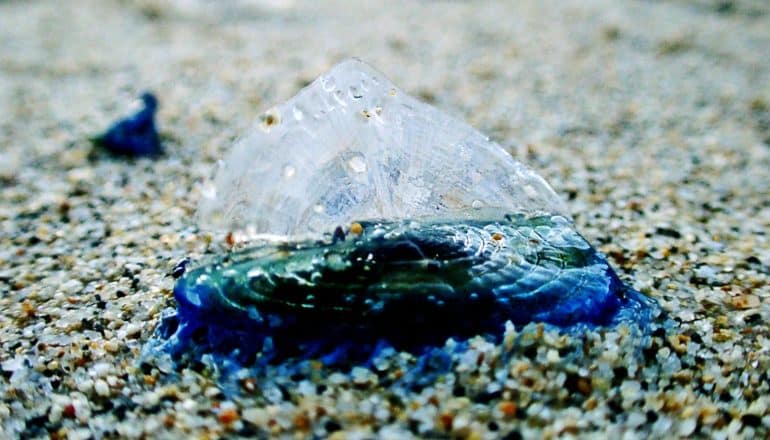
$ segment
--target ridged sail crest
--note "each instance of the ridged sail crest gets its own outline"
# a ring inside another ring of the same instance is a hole
[[[360,60],[351,59],[340,63],[283,104],[267,111],[261,120],[228,153],[200,204],[198,218],[201,226],[218,229],[249,229],[258,233],[297,236],[327,232],[353,221],[376,219],[395,220],[413,218],[482,218],[488,213],[506,212],[566,215],[562,202],[542,177],[510,156],[501,146],[470,126],[402,92],[375,70]]]

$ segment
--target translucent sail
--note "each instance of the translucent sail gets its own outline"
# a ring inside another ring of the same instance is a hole
[[[545,180],[530,168],[515,160],[499,145],[472,127],[402,92],[374,69],[358,59],[349,59],[337,65],[285,103],[268,111],[246,136],[240,140],[226,156],[200,203],[198,221],[202,227],[216,229],[249,229],[258,233],[292,236],[310,235],[333,230],[337,226],[370,219],[448,218],[483,218],[486,214],[500,212],[567,215],[562,202]]]

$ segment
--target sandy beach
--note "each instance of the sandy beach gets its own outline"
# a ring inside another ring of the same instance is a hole
[[[764,1],[468,1],[304,2],[288,0],[74,0],[69,2],[0,0],[0,407],[0,437],[5,438],[450,438],[766,438],[770,432],[770,236],[770,6]],[[567,335],[535,325],[511,330],[520,342],[513,346],[476,339],[437,382],[417,391],[395,389],[387,379],[393,368],[328,371],[264,388],[245,381],[239,394],[224,393],[211,370],[193,364],[172,373],[167,365],[137,361],[164,311],[174,307],[172,269],[178,261],[226,251],[226,237],[197,228],[193,215],[217,160],[273,105],[280,104],[339,61],[357,56],[379,69],[401,89],[475,126],[542,174],[564,200],[580,232],[607,257],[625,282],[659,302],[672,324],[639,338],[623,326]],[[155,92],[161,105],[157,118],[166,154],[158,159],[125,159],[94,150],[89,140],[135,108],[135,99],[146,89]]]

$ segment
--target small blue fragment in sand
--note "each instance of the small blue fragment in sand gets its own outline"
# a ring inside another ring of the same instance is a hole
[[[156,156],[162,154],[162,148],[155,121],[155,116],[158,106],[158,100],[151,92],[143,93],[140,98],[143,104],[143,108],[134,114],[116,122],[102,135],[95,139],[96,143],[116,155],[133,156]]]

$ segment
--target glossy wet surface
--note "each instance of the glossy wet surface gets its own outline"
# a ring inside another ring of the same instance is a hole
[[[622,323],[638,325],[642,333],[659,310],[654,301],[624,285],[602,255],[574,230],[572,222],[560,216],[501,215],[498,221],[425,220],[393,223],[383,222],[362,222],[317,241],[292,242],[257,246],[204,262],[181,277],[174,289],[178,313],[161,327],[158,335],[165,350],[178,358],[198,358],[207,352],[231,356],[247,368],[256,362],[276,362],[293,357],[303,359],[326,359],[328,363],[339,363],[345,368],[370,360],[376,348],[385,345],[419,354],[432,347],[442,346],[449,337],[461,341],[479,334],[499,341],[507,322],[520,327],[532,322],[545,322],[568,330]]]

